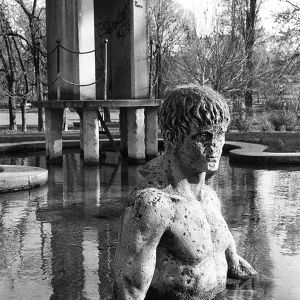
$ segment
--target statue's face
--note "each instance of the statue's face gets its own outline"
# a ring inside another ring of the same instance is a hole
[[[223,146],[225,141],[225,132],[227,128],[224,124],[198,128],[193,123],[190,134],[186,136],[182,144],[179,145],[176,152],[181,165],[187,170],[193,173],[196,173],[212,171],[216,171],[218,168]]]

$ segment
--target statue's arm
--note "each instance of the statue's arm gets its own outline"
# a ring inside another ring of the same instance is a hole
[[[161,196],[150,195],[151,193],[144,192],[136,195],[134,201],[134,205],[126,208],[122,216],[121,221],[118,241],[118,245],[116,251],[114,267],[114,299],[119,300],[143,300],[150,285],[154,273],[156,261],[156,250],[159,242],[169,223],[169,217],[170,211],[166,202]]]
[[[232,235],[229,230],[230,240],[230,242],[228,247],[225,252],[227,262],[228,266],[228,277],[233,278],[240,279],[249,277],[257,274],[257,271],[245,260],[237,254],[236,245]]]
[[[225,252],[227,262],[228,266],[228,277],[237,279],[246,278],[257,274],[257,271],[245,260],[237,254],[236,245],[233,237],[228,227],[229,241],[229,245]],[[219,210],[221,214],[221,208],[220,201],[216,193],[211,188],[212,201],[214,206],[216,210]]]

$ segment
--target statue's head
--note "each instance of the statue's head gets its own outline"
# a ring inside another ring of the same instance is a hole
[[[159,119],[161,129],[167,150],[172,148],[177,155],[179,160],[189,168],[194,168],[198,171],[215,171],[218,167],[219,161],[224,143],[225,139],[225,134],[230,120],[229,109],[225,99],[218,93],[209,87],[205,86],[191,85],[177,87],[169,92],[160,110]]]

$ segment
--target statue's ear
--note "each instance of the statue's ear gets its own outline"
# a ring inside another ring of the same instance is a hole
[[[166,130],[164,134],[164,136],[166,144],[167,144],[173,148],[174,147],[172,142],[173,140],[171,132],[168,130]]]
[[[168,130],[165,131],[165,136],[168,141],[171,141],[172,140],[172,136],[170,131]]]

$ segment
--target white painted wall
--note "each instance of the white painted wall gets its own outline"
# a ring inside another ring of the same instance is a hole
[[[90,51],[95,49],[94,17],[94,0],[78,0],[78,14],[79,48],[80,52]],[[87,54],[79,54],[79,78],[80,84],[89,84],[96,81],[95,58],[95,53],[94,52]],[[96,99],[96,84],[90,86],[84,87],[80,87],[80,100],[91,100]]]

